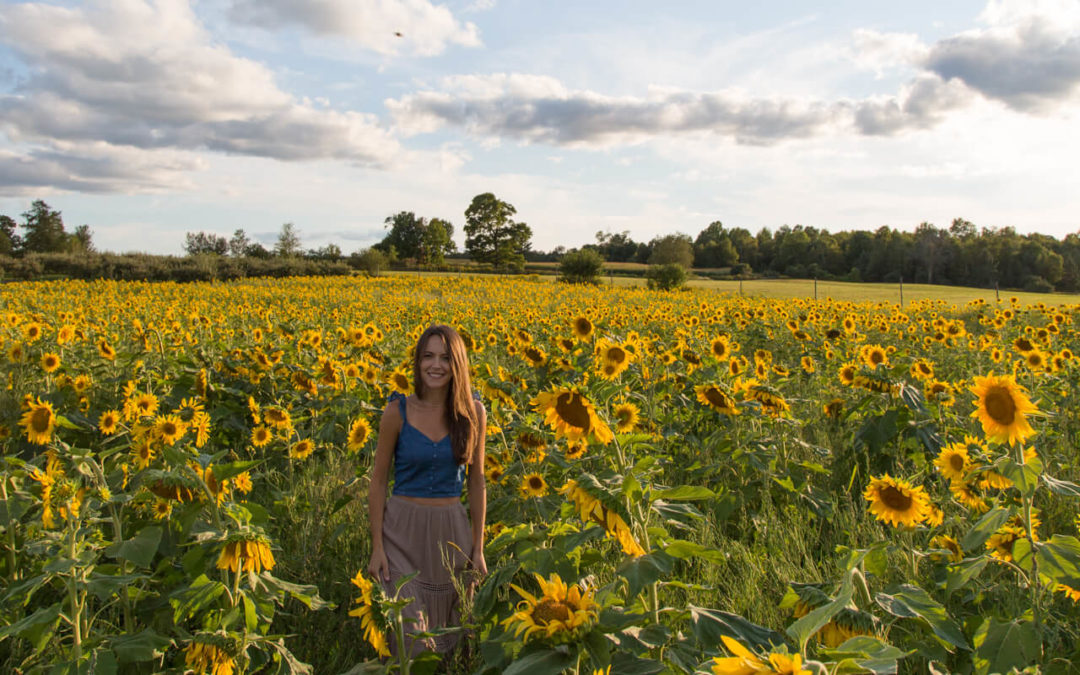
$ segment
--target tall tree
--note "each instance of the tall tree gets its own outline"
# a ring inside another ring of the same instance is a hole
[[[69,238],[68,245],[69,250],[73,253],[95,253],[95,248],[92,242],[92,233],[88,225],[84,224],[78,226]]]
[[[282,257],[294,257],[299,255],[302,251],[299,234],[292,222],[287,222],[282,225],[274,250],[275,255]]]
[[[660,265],[674,263],[686,268],[692,267],[694,260],[693,243],[689,235],[681,233],[675,233],[652,239],[651,244],[651,253],[648,260],[649,265]]]
[[[184,250],[189,255],[209,254],[218,255],[225,255],[228,250],[228,241],[224,236],[220,236],[212,233],[200,232],[196,233],[188,232],[185,238]]]
[[[0,215],[0,255],[13,256],[18,253],[21,246],[21,239],[16,232],[17,224],[15,220],[6,215]]]
[[[22,226],[25,233],[23,237],[23,249],[28,252],[44,253],[49,252],[61,252],[66,251],[68,242],[60,212],[51,210],[43,200],[35,200],[32,204],[30,210],[22,214],[24,221]]]
[[[513,221],[516,210],[511,204],[498,199],[491,193],[484,193],[474,197],[470,205],[465,212],[466,223],[464,229],[466,235],[465,246],[470,257],[478,262],[491,263],[496,269],[511,268],[520,269],[524,264],[524,253],[529,249],[532,231],[526,223]]]
[[[699,233],[694,242],[694,265],[700,268],[709,268],[730,267],[739,261],[738,253],[728,233],[725,229],[721,221],[714,221]]]
[[[437,218],[432,218],[424,229],[420,249],[420,261],[425,264],[440,265],[444,263],[445,255],[452,252],[456,247],[452,239],[453,226],[450,222]]]
[[[402,211],[394,215],[387,217],[384,222],[385,226],[390,230],[379,245],[379,249],[388,250],[393,249],[399,258],[410,258],[419,260],[423,243],[424,233],[427,227],[427,223],[424,218],[416,216],[413,212]]]
[[[250,239],[242,228],[235,230],[233,236],[229,239],[228,246],[230,255],[237,258],[245,256],[251,243]]]

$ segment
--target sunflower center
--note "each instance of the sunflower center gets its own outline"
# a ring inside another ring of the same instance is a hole
[[[533,617],[536,622],[546,624],[555,621],[566,621],[570,619],[571,615],[570,609],[565,602],[546,598],[537,604],[533,611]]]
[[[881,501],[891,510],[903,512],[909,510],[913,503],[912,498],[903,491],[893,486],[886,486],[880,492]]]
[[[613,347],[607,351],[607,359],[615,364],[621,364],[626,358],[626,353],[621,347]]]
[[[555,409],[560,418],[569,425],[587,431],[590,427],[590,418],[589,413],[580,394],[574,393],[563,393],[557,398]]]
[[[37,433],[45,433],[49,428],[52,417],[51,412],[46,408],[42,407],[37,409],[31,414],[30,425],[31,429]]]
[[[709,387],[704,393],[706,398],[713,407],[720,408],[724,408],[728,407],[728,397],[721,391],[714,387]]]
[[[530,489],[534,490],[539,490],[543,488],[543,481],[540,477],[536,476],[531,476],[528,480],[528,485]]]
[[[542,357],[540,352],[537,348],[533,347],[528,347],[525,352],[527,358],[532,361],[540,361]]]
[[[884,362],[884,354],[879,351],[873,351],[870,355],[870,360],[874,365],[878,365]]]
[[[404,375],[400,374],[395,374],[395,381],[398,387],[403,389],[408,387],[408,380]]]
[[[162,426],[162,431],[163,435],[168,436],[172,436],[177,434],[177,425],[173,422],[165,422]]]
[[[1004,425],[1010,425],[1014,422],[1016,415],[1016,405],[1010,393],[1007,389],[1000,387],[994,387],[986,394],[985,401],[985,408],[990,417],[999,424]]]
[[[587,319],[583,318],[578,318],[575,322],[575,326],[576,332],[580,335],[587,335],[592,329],[592,325]]]
[[[961,472],[964,468],[964,459],[961,455],[957,454],[953,454],[948,458],[948,462],[950,466],[953,470],[957,472]]]
[[[627,409],[616,410],[616,416],[620,423],[626,424],[631,420],[632,416],[632,412]]]

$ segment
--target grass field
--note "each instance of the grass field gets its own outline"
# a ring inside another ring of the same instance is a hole
[[[1049,294],[1018,291],[1002,291],[998,294],[992,289],[922,284],[903,284],[903,300],[905,304],[922,299],[940,300],[961,305],[978,297],[992,304],[998,297],[1005,303],[1015,297],[1024,305],[1046,304],[1055,305],[1080,303],[1080,295],[1059,293]],[[813,280],[797,279],[719,280],[698,279],[687,282],[690,288],[711,290],[727,294],[766,298],[815,298],[815,284]],[[816,298],[843,301],[900,302],[900,285],[893,283],[858,283],[834,281],[817,281],[816,286]],[[645,286],[645,278],[612,276],[605,278],[603,284],[621,287]],[[460,276],[452,272],[395,272],[391,275],[432,276]],[[636,263],[622,263],[619,265],[636,265]]]

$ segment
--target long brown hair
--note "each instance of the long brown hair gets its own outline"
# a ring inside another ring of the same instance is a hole
[[[459,465],[471,463],[473,455],[473,450],[477,443],[480,431],[472,390],[468,359],[464,342],[460,336],[452,327],[444,325],[431,325],[421,335],[416,344],[413,359],[413,388],[419,398],[423,393],[423,384],[420,369],[420,362],[423,351],[429,339],[437,335],[442,337],[450,358],[451,381],[447,391],[447,399],[444,412],[450,435],[451,443],[455,459]]]

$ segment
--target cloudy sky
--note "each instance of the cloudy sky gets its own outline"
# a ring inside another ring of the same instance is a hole
[[[533,230],[534,249],[593,242],[595,231],[629,231],[637,241],[676,230],[694,235],[714,219],[752,230],[799,224],[831,229],[913,228],[924,220],[946,227],[957,216],[985,226],[1061,235],[1080,230],[1076,163],[1080,153],[1080,0],[911,0],[903,3],[775,0],[762,2],[434,0],[107,0],[28,2],[0,0],[0,212],[16,218],[38,197],[61,211],[69,228],[88,223],[101,250],[180,253],[185,231],[206,230],[228,235],[238,228],[271,245],[282,223],[295,222],[306,248],[335,242],[347,253],[380,240],[385,217],[402,209],[454,222],[460,244],[463,212],[474,195],[489,191],[514,205]]]

